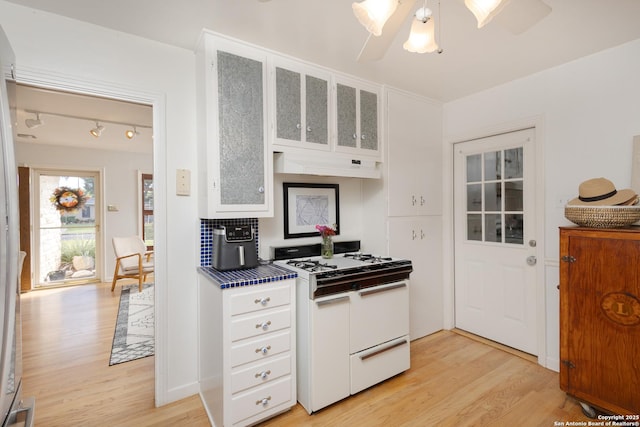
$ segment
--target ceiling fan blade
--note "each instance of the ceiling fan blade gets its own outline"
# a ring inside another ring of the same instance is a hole
[[[533,26],[551,12],[552,8],[541,0],[511,0],[505,7],[493,20],[499,25],[515,34],[521,34]]]
[[[357,58],[358,62],[374,61],[382,58],[395,38],[407,17],[415,12],[414,8],[417,0],[400,0],[400,1],[394,13],[385,24],[381,36],[375,36],[370,34],[365,43]]]

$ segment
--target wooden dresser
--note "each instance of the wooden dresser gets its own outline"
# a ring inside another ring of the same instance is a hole
[[[577,227],[560,227],[560,388],[580,401],[585,414],[594,416],[593,407],[612,413],[634,415],[640,414],[640,292],[640,228],[610,229],[597,229]]]

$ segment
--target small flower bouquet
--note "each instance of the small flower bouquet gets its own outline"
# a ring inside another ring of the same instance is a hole
[[[316,225],[315,227],[319,232],[322,238],[324,238],[328,236],[332,236],[336,235],[336,231],[335,228],[338,228],[334,225],[332,229],[332,227],[325,225]]]
[[[321,248],[321,256],[328,259],[333,257],[334,247],[333,243],[332,236],[336,235],[337,224],[332,227],[325,225],[316,225],[315,229],[316,228],[319,232],[322,239]]]

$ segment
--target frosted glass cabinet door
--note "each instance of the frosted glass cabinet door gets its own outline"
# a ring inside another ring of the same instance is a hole
[[[360,90],[360,123],[361,129],[360,134],[360,146],[362,149],[373,150],[378,150],[378,123],[377,94],[363,90]]]
[[[357,125],[356,120],[357,114],[356,109],[357,105],[356,98],[356,89],[342,84],[337,84],[337,124],[338,128],[337,137],[337,146],[357,148]]]
[[[265,160],[264,109],[263,66],[261,62],[222,51],[217,51],[218,69],[218,110],[220,162],[220,204],[225,205],[260,205],[265,203]]]
[[[342,151],[356,154],[375,155],[379,154],[378,128],[379,124],[379,94],[377,89],[367,86],[359,87],[358,83],[351,84],[337,82],[336,86],[337,118],[337,132],[336,151]]]
[[[278,66],[275,69],[276,113],[276,143],[279,144],[300,147],[328,149],[328,110],[329,88],[328,79],[307,74],[287,62],[287,66],[295,70]]]
[[[300,73],[294,72],[277,66],[276,71],[276,116],[277,126],[276,131],[277,137],[288,140],[301,141],[301,78]]]
[[[318,144],[328,145],[328,81],[314,76],[307,75],[305,78],[305,97],[306,101],[305,105],[306,119],[306,141]]]

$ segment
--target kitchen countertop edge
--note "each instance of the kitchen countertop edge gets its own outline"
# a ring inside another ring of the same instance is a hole
[[[291,279],[295,279],[298,275],[297,273],[284,267],[272,264],[264,264],[253,268],[237,270],[223,271],[219,271],[209,266],[204,266],[198,267],[198,271],[222,289],[259,285],[286,280]]]

